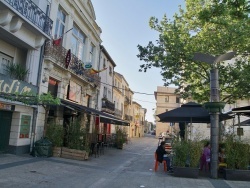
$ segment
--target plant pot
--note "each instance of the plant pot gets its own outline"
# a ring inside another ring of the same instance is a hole
[[[246,170],[232,169],[225,169],[224,172],[224,179],[229,180],[244,181],[250,181],[250,170]]]
[[[173,175],[176,177],[194,178],[198,178],[199,172],[199,168],[185,167],[174,167],[173,170],[174,171]]]
[[[64,158],[72,159],[77,160],[87,160],[89,155],[89,153],[84,150],[81,150],[71,149],[63,147],[62,150],[62,152],[61,157]]]

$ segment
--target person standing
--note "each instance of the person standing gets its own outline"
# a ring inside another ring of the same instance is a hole
[[[210,144],[208,141],[205,145],[202,153],[201,162],[200,170],[202,171],[203,167],[204,166],[205,166],[205,170],[208,169],[210,170],[210,154],[211,156],[210,151]]]

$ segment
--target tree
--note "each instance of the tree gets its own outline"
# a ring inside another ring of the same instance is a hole
[[[178,86],[177,92],[185,99],[191,97],[199,102],[209,101],[210,83],[209,72],[212,67],[204,62],[198,62],[193,60],[194,53],[198,52],[205,53],[216,56],[231,51],[237,52],[237,57],[234,63],[222,62],[216,64],[219,71],[220,77],[219,81],[220,85],[221,100],[231,104],[236,100],[250,97],[250,86],[248,82],[250,79],[250,66],[249,62],[250,56],[250,40],[249,36],[250,30],[250,17],[249,15],[250,5],[249,1],[245,0],[186,0],[186,11],[179,6],[179,13],[174,15],[172,20],[168,19],[165,15],[161,21],[154,17],[151,17],[149,23],[151,28],[159,32],[159,40],[154,44],[151,40],[146,47],[138,45],[139,54],[136,56],[145,62],[140,65],[139,71],[147,72],[147,70],[153,67],[162,68],[161,74],[163,78],[165,87],[171,84]]]

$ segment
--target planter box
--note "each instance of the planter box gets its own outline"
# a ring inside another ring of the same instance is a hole
[[[61,157],[64,158],[79,160],[87,160],[88,158],[88,152],[87,152],[83,150],[70,149],[68,148],[62,147],[62,150]]]
[[[232,169],[225,169],[224,172],[224,179],[229,180],[244,181],[250,181],[250,170],[242,170],[234,169],[236,170]]]
[[[198,168],[184,167],[174,167],[173,170],[174,171],[173,175],[176,177],[194,178],[198,178],[199,173],[199,169]]]
[[[60,147],[53,147],[53,157],[61,157],[61,152],[62,148]]]

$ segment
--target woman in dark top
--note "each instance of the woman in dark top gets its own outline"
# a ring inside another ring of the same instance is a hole
[[[156,151],[157,157],[157,162],[158,160],[161,164],[163,160],[165,160],[167,164],[167,171],[170,171],[170,159],[168,157],[164,157],[165,153],[166,155],[167,153],[165,150],[165,143],[163,140],[160,145],[158,147]]]

